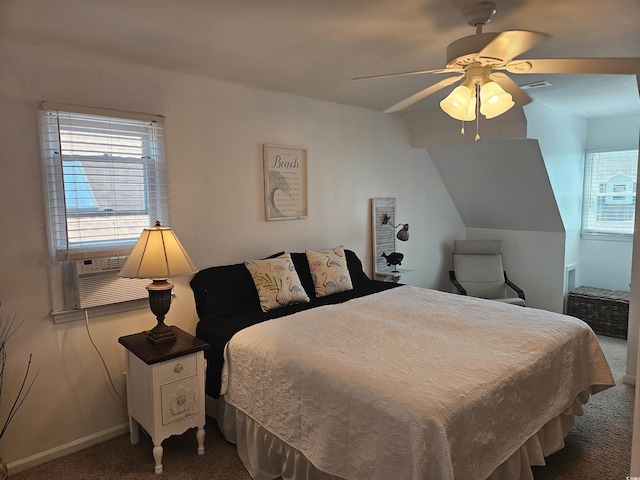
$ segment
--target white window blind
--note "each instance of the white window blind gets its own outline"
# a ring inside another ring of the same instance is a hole
[[[634,226],[637,180],[638,150],[626,150],[621,151],[587,152],[585,160],[585,170],[583,200],[583,216],[582,229],[583,233],[617,234],[634,234]]]
[[[60,261],[92,257],[128,254],[144,228],[152,226],[157,219],[168,225],[164,158],[163,117],[107,111],[98,111],[51,104],[43,101],[41,120],[42,149],[45,172],[45,191],[48,210],[50,241],[56,259]]]

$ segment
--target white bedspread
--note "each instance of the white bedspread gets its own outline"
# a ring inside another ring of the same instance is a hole
[[[259,324],[238,332],[227,345],[223,387],[226,401],[248,415],[280,439],[302,452],[311,463],[324,472],[347,479],[436,479],[477,480],[485,478],[549,421],[568,409],[581,392],[585,403],[588,396],[615,384],[593,331],[578,319],[544,311],[407,286],[403,286],[341,304],[317,308]]]

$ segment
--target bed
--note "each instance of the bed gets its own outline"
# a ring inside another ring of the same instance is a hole
[[[213,347],[207,353],[207,393],[211,415],[215,416],[226,439],[237,444],[238,454],[253,479],[400,479],[477,480],[532,479],[531,465],[544,465],[544,457],[562,448],[569,428],[590,396],[615,384],[594,332],[584,322],[572,317],[475,298],[368,279],[355,252],[343,250],[352,288],[318,297],[314,264],[304,252],[288,255],[308,300],[264,311],[261,292],[246,264],[215,267],[198,272],[191,282],[199,318],[196,334]]]

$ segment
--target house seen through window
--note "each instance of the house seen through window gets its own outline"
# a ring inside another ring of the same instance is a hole
[[[638,150],[587,152],[585,162],[582,233],[630,235],[634,233],[635,208],[637,183]]]

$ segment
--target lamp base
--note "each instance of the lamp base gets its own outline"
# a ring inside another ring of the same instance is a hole
[[[153,282],[146,287],[149,293],[149,301],[151,310],[156,316],[157,324],[154,328],[147,332],[147,339],[150,343],[157,344],[172,343],[176,341],[176,338],[170,327],[164,323],[165,315],[169,310],[171,302],[171,293],[173,285],[165,280],[159,280],[154,279]]]
[[[145,332],[147,336],[147,341],[153,344],[161,344],[172,343],[176,341],[176,337],[169,326],[162,324],[163,327],[166,327],[166,330],[158,329],[155,326],[152,330]]]

